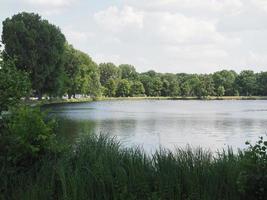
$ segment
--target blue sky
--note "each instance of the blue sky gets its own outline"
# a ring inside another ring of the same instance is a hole
[[[151,69],[161,72],[169,72],[208,73],[223,69],[233,69],[237,71],[244,69],[251,69],[255,71],[267,71],[267,0],[145,0],[61,0],[0,0],[0,21],[16,13],[24,11],[39,13],[43,18],[60,27],[69,42],[79,49],[89,54],[97,63],[104,62],[113,62],[117,64],[127,63],[132,64],[140,71],[145,71]]]

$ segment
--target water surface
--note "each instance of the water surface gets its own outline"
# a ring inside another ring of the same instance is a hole
[[[78,138],[83,133],[107,134],[116,137],[125,147],[136,146],[141,146],[148,152],[153,151],[160,146],[173,150],[177,147],[184,147],[188,145],[195,147],[200,147],[209,148],[215,150],[231,146],[235,149],[244,147],[244,141],[256,141],[258,137],[267,133],[267,100],[245,100],[239,101],[235,100],[211,101],[189,100],[142,100],[128,101],[104,101],[84,103],[55,105],[51,106],[51,111],[61,118],[61,132],[71,138]]]

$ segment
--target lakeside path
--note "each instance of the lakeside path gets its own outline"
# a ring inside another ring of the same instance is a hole
[[[57,99],[45,100],[45,99],[40,101],[38,100],[32,100],[27,102],[28,104],[35,105],[44,105],[55,104],[74,103],[79,103],[97,101],[107,101],[126,100],[267,100],[267,96],[225,96],[221,97],[213,96],[209,96],[200,98],[198,97],[184,97],[178,96],[180,97],[104,97],[92,98],[88,97],[84,98],[66,99]]]

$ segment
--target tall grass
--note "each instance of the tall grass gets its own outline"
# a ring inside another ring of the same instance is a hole
[[[200,200],[226,200],[241,199],[237,189],[237,181],[240,168],[240,157],[242,153],[234,154],[231,149],[222,152],[215,155],[207,151],[200,149],[177,149],[174,153],[167,150],[161,149],[152,155],[148,155],[138,148],[121,148],[118,142],[113,139],[102,136],[88,136],[75,143],[77,144],[58,158],[45,158],[26,172],[11,176],[12,172],[0,174],[2,179],[0,188],[1,189],[0,199],[13,199],[28,200],[32,199],[45,200],[53,199],[76,200],[90,199],[94,200],[101,199],[165,199]]]

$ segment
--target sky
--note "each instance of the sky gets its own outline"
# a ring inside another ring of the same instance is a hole
[[[22,11],[38,13],[45,19],[60,27],[67,39],[74,47],[87,53],[98,63],[105,62],[112,62],[116,64],[133,64],[139,72],[154,70],[160,72],[185,73],[210,73],[224,69],[232,69],[238,72],[242,70],[267,71],[267,0],[0,0],[0,22]],[[0,29],[2,33],[2,23]]]

